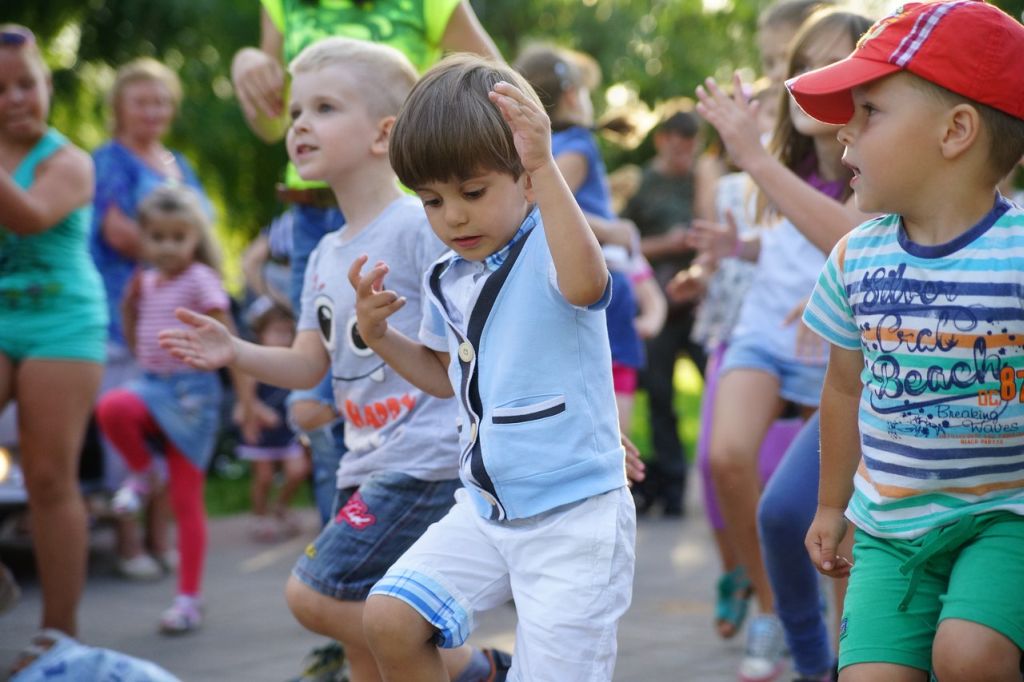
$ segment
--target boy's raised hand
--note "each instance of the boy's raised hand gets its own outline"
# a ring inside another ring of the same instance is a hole
[[[838,554],[838,548],[847,532],[847,523],[842,509],[820,505],[805,538],[805,546],[814,565],[822,574],[835,578],[843,578],[849,575],[853,563],[848,559]]]
[[[554,163],[551,151],[551,138],[550,121],[545,111],[521,92],[516,86],[504,81],[499,81],[489,94],[490,100],[496,105],[512,131],[514,144],[527,173],[533,173],[548,163]]]
[[[176,317],[191,328],[168,329],[161,331],[158,336],[159,345],[173,356],[193,368],[201,370],[214,370],[228,365],[235,361],[237,354],[234,338],[225,326],[213,318],[184,308],[180,308],[175,311]]]
[[[396,292],[384,289],[384,278],[390,268],[383,262],[378,262],[364,277],[362,270],[368,259],[368,255],[362,255],[353,262],[349,270],[348,279],[356,293],[357,328],[361,337],[368,344],[383,337],[387,330],[387,319],[405,305],[407,298],[398,296]]]

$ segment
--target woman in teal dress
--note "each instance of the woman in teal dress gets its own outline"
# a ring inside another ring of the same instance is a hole
[[[93,186],[93,166],[89,156],[47,125],[50,97],[50,77],[31,32],[17,25],[0,25],[0,408],[11,400],[17,402],[20,453],[29,499],[30,525],[43,597],[42,627],[76,635],[76,612],[85,577],[87,538],[85,506],[77,485],[78,452],[101,377],[105,351],[107,313],[102,284],[87,249]]]

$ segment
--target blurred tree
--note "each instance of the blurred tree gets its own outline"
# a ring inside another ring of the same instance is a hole
[[[188,155],[221,212],[221,234],[230,238],[228,249],[232,253],[279,209],[271,189],[286,161],[283,145],[265,145],[247,130],[234,97],[229,77],[230,62],[235,50],[258,42],[259,6],[257,0],[3,0],[0,20],[25,24],[36,32],[54,70],[53,123],[86,148],[93,148],[108,138],[106,96],[116,66],[142,54],[160,59],[179,72],[186,96],[168,142]],[[692,96],[695,87],[707,74],[726,79],[736,67],[757,71],[757,56],[753,40],[757,13],[771,0],[472,0],[482,22],[510,61],[528,41],[552,41],[591,54],[603,68],[604,81],[595,98],[599,115],[608,106],[605,96],[620,107],[634,97],[649,107],[678,96]],[[605,145],[609,166],[644,159],[651,152],[646,145],[634,150]],[[1019,18],[1024,7],[1024,0],[998,0],[996,4]],[[862,0],[889,10],[897,0]]]

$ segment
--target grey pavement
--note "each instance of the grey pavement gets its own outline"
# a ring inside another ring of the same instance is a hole
[[[80,610],[81,636],[86,643],[117,649],[158,663],[188,682],[235,680],[281,682],[297,674],[303,654],[324,641],[300,627],[289,615],[281,589],[295,559],[317,529],[313,511],[303,512],[305,535],[277,545],[254,545],[248,538],[245,516],[210,521],[210,548],[205,579],[206,619],[200,632],[174,638],[157,635],[156,624],[162,610],[170,604],[175,586],[172,577],[156,583],[128,583],[114,575],[110,537],[95,534],[88,582]],[[641,519],[638,530],[636,579],[632,607],[621,622],[615,682],[732,682],[735,672],[742,649],[742,636],[723,643],[712,630],[712,597],[719,565],[697,495],[689,495],[690,505],[684,520]],[[14,610],[0,616],[0,671],[4,670],[35,629],[40,603],[39,590],[30,573],[21,572],[24,594]],[[514,650],[515,615],[509,606],[482,615],[471,642]]]

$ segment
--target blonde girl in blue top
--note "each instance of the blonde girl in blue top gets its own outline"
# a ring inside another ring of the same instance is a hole
[[[86,511],[77,486],[78,453],[92,404],[99,385],[105,353],[107,314],[101,281],[89,256],[87,245],[93,187],[93,167],[89,156],[47,125],[51,87],[50,76],[30,31],[18,25],[0,24],[0,321],[0,407],[12,400],[18,402],[21,461],[28,491],[32,532],[43,597],[42,627],[76,634],[76,611],[86,572]]]

